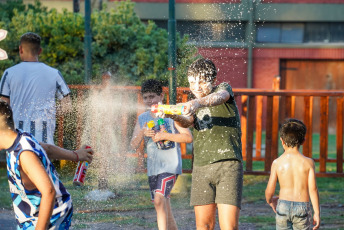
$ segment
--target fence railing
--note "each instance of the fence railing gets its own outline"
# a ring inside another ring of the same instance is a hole
[[[344,177],[343,168],[343,115],[344,91],[322,90],[275,90],[253,89],[233,89],[241,117],[242,141],[242,151],[245,162],[245,174],[264,175],[269,174],[272,161],[278,157],[279,143],[278,129],[284,118],[298,116],[305,124],[307,128],[306,140],[302,148],[305,156],[312,157],[318,165],[317,176],[334,177]],[[121,130],[121,142],[124,147],[120,150],[129,156],[138,158],[138,164],[137,169],[143,171],[145,154],[142,143],[140,148],[134,153],[129,151],[129,143],[131,135],[129,127],[132,127],[136,120],[129,120],[128,111],[124,111],[119,126]],[[140,87],[130,86],[107,86],[111,90],[124,93],[136,98],[137,108],[136,117],[143,112]],[[88,85],[69,85],[74,92],[74,99],[83,100],[85,93],[90,90],[101,90],[105,85],[92,86]],[[328,152],[329,120],[331,117],[331,132],[335,131],[336,145],[334,157],[330,158]],[[177,103],[187,101],[190,94],[189,88],[177,88]],[[58,118],[58,145],[63,146],[63,131],[64,117]],[[313,144],[313,134],[318,130],[319,132],[319,154],[313,154],[312,150]],[[83,119],[84,113],[78,110],[76,122],[77,130],[82,130]],[[182,159],[192,159],[192,154],[187,153],[187,149],[185,144],[181,144],[182,154]],[[335,114],[329,112],[330,100],[332,105],[335,104]],[[254,166],[258,162],[262,165],[260,170],[256,170]],[[80,135],[77,135],[77,146],[80,146],[81,142]],[[168,88],[163,88],[167,96],[166,103],[169,101],[168,94]],[[331,164],[332,170],[327,169],[328,164]],[[192,170],[183,170],[189,172]]]

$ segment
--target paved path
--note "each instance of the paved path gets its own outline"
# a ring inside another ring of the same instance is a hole
[[[16,230],[16,224],[15,217],[13,211],[9,210],[0,210],[0,229],[3,230]]]

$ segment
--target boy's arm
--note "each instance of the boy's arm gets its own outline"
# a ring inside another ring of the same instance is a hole
[[[161,117],[163,118],[167,117],[173,119],[178,126],[183,128],[187,128],[191,126],[193,126],[194,120],[194,119],[193,115],[190,116],[176,115],[163,114]]]
[[[188,128],[184,128],[178,125],[177,122],[174,122],[175,126],[179,133],[175,134],[171,133],[159,132],[155,134],[156,135],[152,137],[153,141],[156,142],[163,140],[167,140],[180,143],[190,143],[194,140],[193,139],[191,132]]]
[[[82,146],[83,147],[75,151],[75,154],[73,151],[64,149],[54,145],[45,143],[40,143],[42,147],[43,147],[47,154],[50,159],[63,160],[78,161],[76,160],[83,161],[87,161],[91,164],[93,157],[93,152],[92,148],[87,148],[86,150],[86,145]]]
[[[21,170],[27,175],[30,180],[36,187],[40,191],[41,195],[41,202],[39,206],[40,211],[39,212],[38,220],[37,225],[35,229],[38,230],[42,229],[46,230],[49,224],[55,202],[55,198],[56,192],[51,180],[50,179],[37,155],[29,151],[25,151],[20,154],[20,160]]]
[[[137,121],[135,126],[134,129],[132,138],[130,142],[130,145],[132,149],[136,150],[138,148],[144,137],[144,129],[141,129],[139,122]]]
[[[308,183],[309,193],[310,197],[314,212],[313,219],[313,225],[314,225],[313,229],[318,229],[320,226],[320,213],[319,198],[319,194],[316,182],[315,169],[314,162],[311,158],[312,166],[310,170],[309,169]]]
[[[270,176],[265,193],[266,200],[268,204],[272,207],[273,210],[276,214],[276,209],[278,198],[277,196],[274,196],[277,180],[278,179],[276,170],[276,166],[275,160],[273,164],[272,164]]]
[[[183,115],[169,115],[165,114],[161,117],[168,117],[173,119],[180,126],[184,128],[187,128],[193,125],[194,119],[193,114],[195,114],[197,110],[198,109],[204,107],[209,107],[219,105],[224,103],[230,99],[230,93],[226,90],[221,90],[221,91],[214,93],[212,93],[204,97],[196,99],[190,101],[185,103],[180,103],[186,106],[185,112],[185,116]]]
[[[184,115],[189,116],[195,114],[195,113],[199,108],[206,107],[216,106],[224,103],[230,99],[230,95],[228,91],[224,90],[221,90],[221,91],[214,93],[212,93],[204,97],[195,99],[185,103],[186,109],[186,114]]]

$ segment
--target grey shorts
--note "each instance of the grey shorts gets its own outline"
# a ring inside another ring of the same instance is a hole
[[[305,230],[312,229],[312,216],[311,212],[310,203],[308,202],[297,202],[282,200],[278,200],[277,206],[276,209],[276,230],[292,229]]]
[[[236,206],[241,208],[242,193],[243,183],[243,167],[241,162],[234,160],[227,161],[223,161],[203,166],[194,166],[192,174],[192,181],[191,196],[190,205],[192,206],[212,204],[214,203],[219,204],[227,204]]]

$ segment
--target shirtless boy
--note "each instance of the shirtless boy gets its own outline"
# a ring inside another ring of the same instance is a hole
[[[320,218],[319,195],[316,182],[314,161],[310,158],[304,156],[299,152],[299,148],[303,143],[305,139],[306,129],[305,125],[300,121],[296,119],[288,119],[282,126],[280,130],[280,139],[284,149],[284,153],[272,163],[270,178],[265,192],[266,200],[276,214],[276,229],[312,229],[312,213],[309,200],[310,199],[314,210],[313,221],[313,229],[318,229],[320,225]],[[277,180],[279,181],[280,189],[279,197],[274,197]]]

